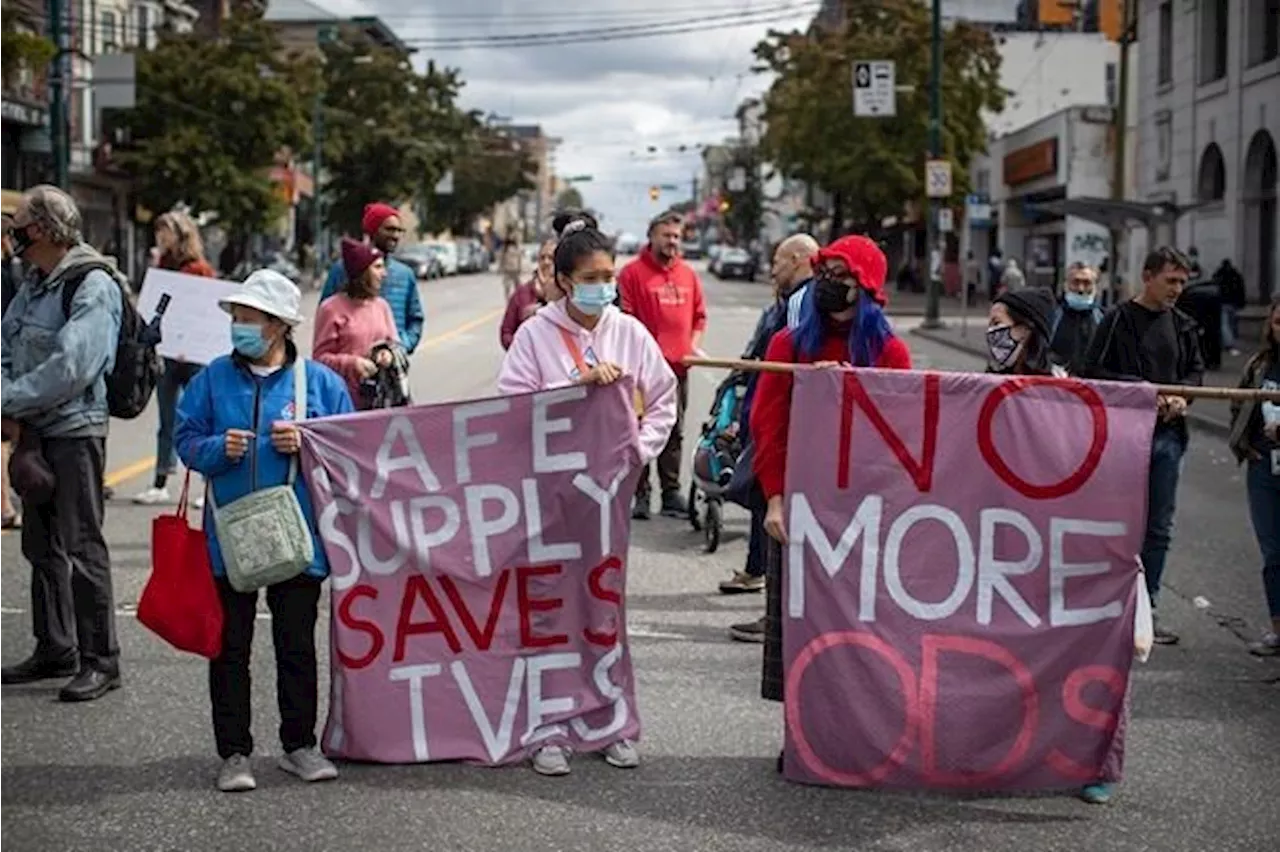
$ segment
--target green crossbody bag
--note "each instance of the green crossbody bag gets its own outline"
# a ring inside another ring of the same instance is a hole
[[[294,489],[298,463],[296,455],[291,458],[286,484],[254,491],[224,506],[217,506],[210,489],[209,502],[214,516],[216,535],[230,585],[237,591],[250,592],[297,577],[315,560],[315,550],[310,528]],[[306,377],[305,362],[300,356],[294,363],[295,421],[306,418]],[[250,452],[257,452],[256,439]]]

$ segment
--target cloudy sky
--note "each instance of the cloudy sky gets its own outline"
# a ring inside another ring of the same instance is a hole
[[[606,215],[605,228],[637,232],[660,207],[689,197],[691,180],[701,169],[697,146],[718,142],[735,132],[734,109],[742,100],[763,90],[767,81],[750,73],[752,48],[770,28],[804,28],[819,4],[813,0],[435,0],[427,5],[394,0],[276,0],[272,13],[314,17],[316,6],[338,15],[376,14],[418,51],[416,58],[459,68],[465,80],[464,106],[525,123],[539,123],[549,135],[563,140],[556,157],[556,172],[564,176],[591,175],[593,180],[580,186],[587,203]],[[510,45],[510,36],[638,27],[652,25],[694,31],[648,37],[520,47]],[[680,191],[664,193],[658,203],[649,202],[648,187],[654,184],[678,184]],[[746,20],[762,22],[728,27]]]

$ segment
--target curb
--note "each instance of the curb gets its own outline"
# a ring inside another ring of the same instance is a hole
[[[1230,424],[1220,419],[1201,414],[1193,408],[1187,412],[1187,423],[1196,430],[1216,437],[1227,438],[1230,433]],[[985,352],[973,345],[956,341],[945,335],[936,334],[928,330],[914,328],[910,333],[937,344],[975,357],[985,357]]]

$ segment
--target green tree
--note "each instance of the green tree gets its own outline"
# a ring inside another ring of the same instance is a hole
[[[52,41],[38,34],[38,21],[31,16],[26,9],[13,2],[4,2],[2,8],[2,28],[0,50],[0,62],[4,84],[9,86],[14,75],[27,68],[42,76],[47,66],[55,57],[57,50]]]
[[[155,49],[137,53],[137,105],[120,116],[129,131],[130,143],[120,154],[120,163],[132,174],[139,202],[153,211],[165,211],[181,201],[200,213],[213,214],[242,252],[249,236],[267,229],[277,220],[284,203],[270,179],[270,170],[280,152],[303,145],[309,132],[306,64],[284,54],[273,29],[253,6],[240,6],[230,15],[219,37],[163,32]]]
[[[570,186],[560,192],[557,198],[556,205],[557,209],[568,210],[581,210],[584,206],[584,200],[582,194],[576,187]]]
[[[406,55],[363,42],[340,38],[325,46],[323,77],[324,124],[323,163],[328,177],[324,188],[330,224],[342,231],[357,233],[364,205],[372,201],[400,202],[431,192],[458,154],[472,120],[455,105],[461,81],[456,70],[436,68],[432,62],[422,75],[416,72]]]
[[[489,210],[492,206],[525,190],[533,189],[535,185],[531,178],[537,167],[518,142],[479,122],[475,116],[470,116],[471,130],[466,136],[463,148],[453,165],[453,193],[437,196],[429,201],[428,221],[432,230],[439,231],[447,229],[457,234],[468,233],[475,218]]]
[[[925,159],[928,149],[930,12],[927,4],[914,0],[844,0],[845,26],[810,34],[772,32],[756,46],[757,70],[777,75],[764,97],[765,123],[761,154],[785,174],[826,190],[834,195],[833,236],[844,232],[845,224],[874,231],[884,217],[904,214],[912,205],[923,204]],[[984,30],[959,21],[944,32],[942,91],[943,113],[943,156],[952,162],[957,194],[967,190],[968,163],[987,148],[983,111],[1001,111],[1006,93],[999,81],[1000,57],[992,36]],[[895,60],[897,83],[915,90],[898,94],[896,118],[854,118],[852,104],[852,66],[856,60]]]

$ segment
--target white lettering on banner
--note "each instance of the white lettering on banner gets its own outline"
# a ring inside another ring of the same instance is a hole
[[[576,542],[546,544],[543,539],[544,528],[536,478],[525,478],[521,484],[525,511],[529,561],[538,564],[555,564],[582,559],[582,546]]]
[[[360,480],[359,469],[354,459],[337,451],[324,441],[317,441],[315,447],[316,453],[319,459],[327,461],[340,470],[342,475],[343,495],[352,500],[360,500]],[[318,488],[329,494],[334,494],[332,478],[327,467],[323,464],[317,464],[312,470],[312,477]],[[352,437],[347,430],[334,430],[344,437]]]
[[[428,735],[424,710],[423,685],[427,678],[438,676],[443,671],[440,664],[431,663],[397,667],[390,670],[389,677],[392,681],[408,681],[409,690],[411,721],[415,759],[420,762],[427,762],[429,758]]]
[[[548,437],[554,434],[573,432],[573,421],[568,418],[548,419],[548,412],[551,407],[562,403],[586,399],[587,387],[583,385],[575,385],[570,387],[535,395],[532,400],[532,426],[531,430],[534,474],[539,474],[586,470],[588,466],[586,455],[581,452],[550,454],[547,443]]]
[[[345,553],[349,561],[349,571],[338,573],[338,565],[330,558],[330,580],[335,590],[342,591],[356,584],[361,572],[361,563],[354,545],[349,538],[337,524],[338,517],[355,513],[358,509],[357,505],[342,498],[336,498],[322,509],[318,521],[319,535],[324,542],[331,544]]]
[[[1039,566],[1043,555],[1042,538],[1027,517],[1015,511],[999,508],[981,510],[978,565],[977,622],[985,627],[991,624],[994,598],[998,594],[1025,623],[1034,628],[1041,624],[1041,619],[1009,581],[1008,577],[1030,574]],[[1019,560],[1000,560],[995,557],[995,538],[998,524],[1014,528],[1022,535],[1027,544],[1027,555]]]
[[[832,578],[846,567],[855,547],[861,544],[858,620],[875,623],[878,572],[882,572],[886,590],[900,610],[922,621],[935,621],[953,616],[974,593],[976,622],[986,627],[992,623],[996,598],[1001,599],[1028,627],[1038,628],[1047,616],[1051,627],[1084,625],[1123,617],[1125,601],[1112,601],[1102,606],[1074,609],[1067,606],[1065,587],[1068,579],[1104,574],[1111,570],[1111,562],[1066,563],[1063,544],[1066,535],[1086,535],[1101,538],[1120,538],[1128,534],[1125,523],[1058,518],[1049,519],[1049,551],[1047,560],[1042,534],[1026,516],[1012,509],[990,508],[978,512],[979,533],[977,547],[962,518],[951,509],[934,504],[911,505],[893,520],[881,546],[884,500],[882,495],[866,495],[834,544],[827,535],[804,493],[792,494],[787,519],[789,542],[788,600],[787,615],[795,620],[805,618],[805,572],[800,569],[808,548],[812,558]],[[935,602],[919,601],[905,589],[901,572],[902,549],[911,530],[922,521],[935,521],[945,526],[956,548],[955,582],[945,599]],[[1011,578],[1035,575],[1042,565],[1047,569],[1039,582],[1049,583],[1049,614],[1038,614],[1014,586]],[[996,536],[1001,527],[1016,529],[1027,546],[1026,555],[1015,560],[996,557]]]
[[[1064,540],[1067,535],[1083,535],[1101,537],[1118,537],[1126,534],[1127,526],[1122,522],[1106,522],[1053,518],[1050,522],[1050,625],[1054,627],[1087,625],[1121,617],[1124,610],[1124,602],[1112,601],[1103,606],[1072,609],[1067,608],[1065,589],[1066,582],[1069,578],[1106,574],[1111,568],[1107,562],[1083,563],[1066,563],[1064,553]]]
[[[520,516],[519,502],[515,494],[505,486],[493,484],[465,486],[464,491],[475,572],[478,577],[490,577],[493,569],[488,544],[490,538],[509,531],[517,524]],[[502,512],[496,518],[486,519],[483,513],[486,501],[502,503]]]
[[[450,670],[461,692],[474,722],[483,739],[491,761],[498,763],[509,751],[526,668],[525,658],[514,659],[502,710],[496,731],[491,724],[464,662],[458,659],[450,664]]]
[[[568,716],[576,711],[576,701],[571,697],[545,698],[543,694],[542,672],[578,669],[581,665],[581,653],[553,653],[527,658],[527,730],[521,741],[521,745],[526,747],[554,736],[564,736],[567,732],[562,724],[544,725],[548,717],[557,715]]]
[[[608,677],[609,670],[622,659],[623,647],[619,642],[605,655],[599,659],[593,669],[593,681],[601,696],[613,702],[613,714],[609,723],[598,729],[592,729],[579,717],[575,716],[570,721],[573,731],[584,741],[597,741],[613,735],[624,728],[629,720],[629,712],[622,687],[613,683]]]
[[[813,513],[810,503],[804,494],[794,494],[791,502],[789,540],[791,565],[802,565],[804,544],[811,543],[814,554],[827,575],[832,578],[842,569],[857,541],[862,540],[862,562],[860,596],[860,620],[875,621],[876,565],[879,558],[879,545],[883,498],[877,495],[869,495],[863,499],[835,546],[829,541]],[[789,572],[789,612],[792,618],[803,618],[805,609],[805,592],[803,571],[794,570]]]
[[[504,414],[510,411],[510,402],[504,398],[460,405],[453,409],[453,433],[455,445],[455,475],[457,484],[466,484],[471,482],[470,449],[475,448],[493,446],[499,442],[498,433],[493,431],[473,433],[467,432],[470,421],[475,418]]]
[[[404,501],[391,501],[388,508],[393,528],[394,549],[388,557],[381,557],[374,551],[374,520],[372,508],[362,505],[358,511],[357,524],[357,549],[361,565],[371,574],[382,576],[389,576],[399,571],[404,565],[410,553],[410,543]]]
[[[428,495],[414,498],[409,501],[413,544],[419,568],[425,571],[430,565],[430,553],[433,548],[446,544],[454,538],[461,528],[462,521],[461,514],[455,501],[443,496]],[[442,516],[442,524],[428,532],[426,528],[425,517],[427,511],[433,509],[438,510]]]
[[[972,540],[961,518],[953,510],[933,504],[921,504],[909,508],[898,517],[891,526],[886,537],[883,569],[887,591],[901,609],[920,620],[933,621],[949,617],[963,604],[974,584],[975,562]],[[957,554],[957,576],[955,585],[949,596],[940,602],[926,602],[918,600],[907,591],[901,579],[900,557],[903,540],[913,526],[922,521],[936,521],[946,526],[953,539]]]
[[[620,486],[630,471],[625,467],[616,474],[608,489],[603,489],[588,474],[579,474],[574,477],[573,485],[593,499],[600,508],[600,517],[599,528],[601,552],[606,553],[611,552],[611,522],[612,516],[611,503],[617,496]]]
[[[392,473],[402,470],[413,470],[417,473],[423,490],[433,492],[441,490],[440,482],[429,464],[409,418],[403,414],[391,418],[376,455],[376,476],[369,495],[373,499],[381,499]],[[398,438],[405,444],[405,454],[396,456],[391,455]]]

